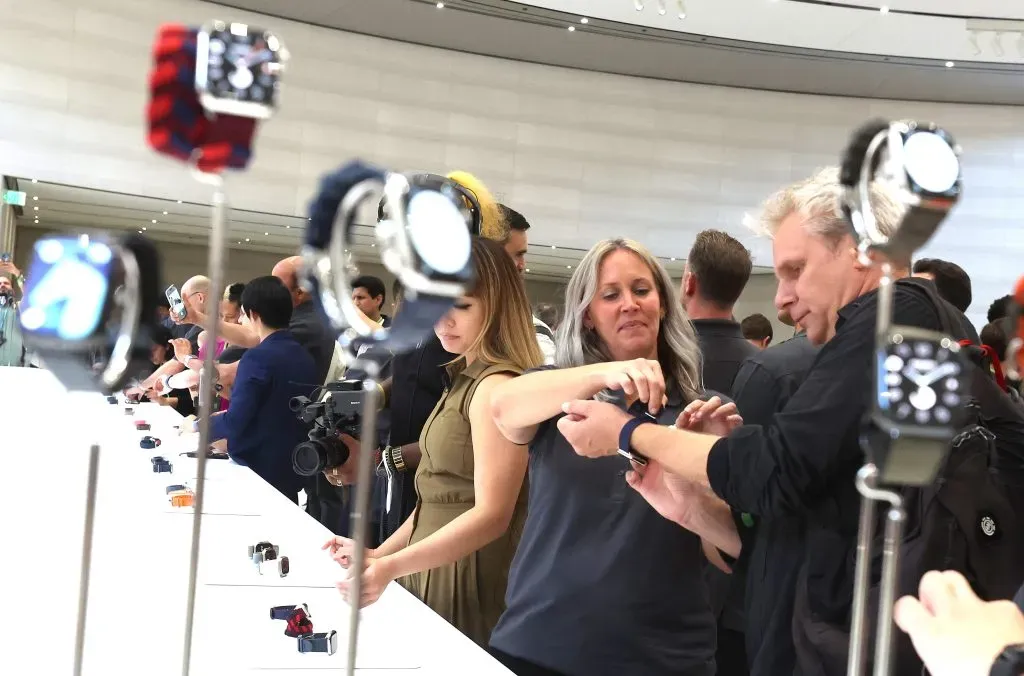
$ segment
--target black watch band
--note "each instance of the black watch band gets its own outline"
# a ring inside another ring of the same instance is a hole
[[[270,608],[270,618],[273,620],[287,620],[298,606],[294,605],[288,605],[284,606],[276,606]]]
[[[656,423],[657,421],[656,417],[648,412],[646,412],[641,415],[637,416],[626,422],[619,434],[618,454],[640,465],[646,465],[648,461],[646,457],[632,450],[631,443],[631,438],[636,428],[643,424]]]
[[[990,671],[990,676],[1020,676],[1024,675],[1024,643],[1007,646],[996,659]]]

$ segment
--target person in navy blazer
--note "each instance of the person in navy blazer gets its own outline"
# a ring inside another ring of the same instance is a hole
[[[271,276],[255,278],[247,284],[241,298],[243,321],[255,328],[261,342],[246,351],[239,363],[228,410],[211,418],[211,440],[226,438],[229,456],[238,463],[247,466],[295,503],[304,481],[292,469],[291,457],[294,447],[307,439],[307,427],[290,411],[289,400],[297,396],[308,396],[318,385],[318,372],[312,356],[287,330],[292,315],[292,301],[288,290],[278,278]]]

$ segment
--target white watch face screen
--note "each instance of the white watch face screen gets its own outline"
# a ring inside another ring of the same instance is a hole
[[[468,263],[470,256],[471,239],[466,220],[452,200],[441,193],[431,190],[420,190],[412,195],[409,202],[407,214],[408,232],[413,248],[427,267],[441,274],[451,275],[461,272]]]
[[[933,193],[945,193],[954,187],[959,176],[960,168],[959,161],[954,151],[947,141],[938,135],[930,132],[918,132],[909,136],[904,145],[905,168],[910,178],[924,190]]]

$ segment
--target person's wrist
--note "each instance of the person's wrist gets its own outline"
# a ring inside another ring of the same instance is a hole
[[[406,571],[402,570],[402,563],[400,553],[378,557],[370,555],[370,550],[368,550],[367,555],[371,560],[383,577],[393,580],[406,575],[412,571]]]

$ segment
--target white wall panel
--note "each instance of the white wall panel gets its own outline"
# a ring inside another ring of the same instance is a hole
[[[684,257],[696,232],[709,226],[729,229],[754,250],[758,264],[770,264],[770,246],[745,232],[739,220],[775,188],[836,160],[851,129],[871,115],[934,118],[953,131],[965,149],[965,196],[962,206],[926,253],[953,259],[968,269],[975,283],[975,317],[1010,286],[1024,258],[1024,231],[1018,224],[1024,205],[1024,109],[833,98],[680,84],[508,61],[388,41],[249,14],[189,0],[0,0],[6,21],[0,35],[6,46],[0,59],[0,173],[139,194],[205,202],[208,190],[192,182],[182,167],[146,149],[143,117],[151,41],[161,21],[198,22],[216,16],[270,25],[282,35],[293,56],[279,115],[261,128],[253,167],[230,181],[232,203],[243,209],[302,214],[321,173],[356,155],[399,168],[441,171],[459,168],[473,171],[532,221],[535,242],[587,247],[597,237],[623,233],[645,242],[662,255]]]

